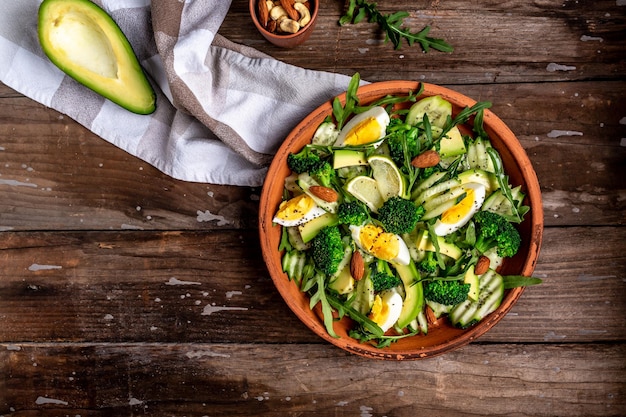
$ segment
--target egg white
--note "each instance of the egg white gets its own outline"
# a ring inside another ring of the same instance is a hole
[[[458,230],[464,226],[481,207],[486,197],[486,189],[483,184],[475,183],[467,183],[460,186],[466,190],[471,188],[474,192],[474,198],[470,207],[469,210],[456,220],[450,223],[442,221],[441,218],[437,219],[433,227],[434,232],[439,236],[445,236]],[[448,210],[452,210],[461,203],[458,203]]]
[[[273,222],[280,225],[285,227],[289,227],[298,226],[323,215],[327,212],[326,211],[313,202],[313,204],[307,212],[301,213],[296,217],[292,219],[285,219],[280,217],[279,215],[281,212],[282,207],[280,207],[273,219]],[[286,202],[289,203],[290,200]]]
[[[382,310],[387,312],[387,314],[383,314],[376,316],[370,312],[370,318],[385,332],[391,328],[398,320],[402,312],[403,302],[402,296],[394,289],[382,291],[380,294],[376,295],[381,298],[382,304]]]
[[[386,260],[392,263],[396,263],[402,265],[408,265],[411,259],[409,250],[404,240],[398,235],[394,234],[393,236],[398,240],[398,254],[392,259]],[[358,247],[365,252],[375,257],[378,256],[374,253],[370,252],[361,241],[360,236],[361,230],[363,226],[357,226],[351,225],[350,228],[352,238]]]
[[[390,118],[384,107],[376,106],[362,113],[356,115],[346,123],[339,133],[334,145],[337,147],[353,146],[345,143],[346,138],[348,137],[351,131],[361,123],[369,118],[374,118],[378,124],[379,130],[378,137],[367,144],[372,143],[376,146],[380,145],[380,141],[386,134],[386,129],[390,122]]]

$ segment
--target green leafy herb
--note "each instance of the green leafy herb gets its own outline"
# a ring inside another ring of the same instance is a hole
[[[518,206],[512,195],[511,189],[509,185],[508,178],[505,174],[503,165],[499,154],[496,149],[489,147],[491,148],[487,148],[487,152],[493,163],[495,170],[495,175],[502,192],[510,203],[513,212],[511,216],[504,216],[510,221],[520,223],[523,221],[524,215],[529,209],[526,205],[518,208]]]
[[[333,110],[333,115],[337,123],[337,128],[339,131],[354,112],[359,103],[359,99],[357,93],[360,83],[360,74],[355,72],[350,81],[346,93],[346,100],[343,107],[338,97],[335,97],[332,104]]]
[[[333,325],[334,322],[333,313],[329,300],[325,291],[325,275],[321,273],[315,274],[315,279],[317,286],[315,293],[311,294],[310,305],[311,310],[313,310],[316,304],[320,301],[322,310],[323,320],[326,330],[331,337],[338,338],[339,336],[335,333]]]
[[[430,30],[429,26],[424,27],[421,31],[412,33],[410,29],[403,26],[404,20],[410,14],[405,11],[396,12],[391,14],[382,14],[375,3],[371,3],[364,0],[349,0],[345,14],[339,19],[339,24],[343,25],[351,23],[356,24],[366,18],[372,23],[377,23],[386,34],[385,41],[391,41],[394,45],[395,49],[399,49],[404,38],[410,47],[415,43],[419,43],[423,50],[427,53],[431,48],[443,52],[453,52],[453,47],[444,40],[428,36]]]
[[[528,286],[537,285],[541,284],[543,281],[539,278],[522,276],[518,275],[507,275],[503,276],[504,288],[509,289]]]

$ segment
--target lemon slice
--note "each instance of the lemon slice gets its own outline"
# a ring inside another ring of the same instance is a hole
[[[391,196],[403,196],[405,186],[403,176],[394,162],[389,157],[381,155],[373,155],[368,158],[368,162],[372,169],[372,174],[378,185],[378,189],[384,201],[388,200]]]
[[[367,176],[357,176],[348,181],[345,186],[346,190],[356,198],[365,204],[372,212],[376,213],[378,209],[383,205],[384,201],[379,191],[377,180]]]

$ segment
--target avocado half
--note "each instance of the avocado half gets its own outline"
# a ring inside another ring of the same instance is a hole
[[[50,60],[64,72],[82,84],[129,111],[140,114],[149,114],[155,111],[156,105],[155,93],[144,73],[129,42],[113,19],[102,8],[87,0],[44,0],[40,6],[38,14],[38,37],[43,50]]]

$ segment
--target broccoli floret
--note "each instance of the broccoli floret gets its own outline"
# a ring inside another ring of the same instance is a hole
[[[425,257],[421,261],[417,263],[418,270],[430,275],[436,274],[438,270],[439,264],[437,257],[435,252],[427,251]]]
[[[311,167],[309,171],[310,175],[321,185],[327,187],[331,187],[335,179],[335,171],[330,163],[324,160],[320,160]]]
[[[296,153],[290,153],[287,157],[287,164],[290,169],[294,172],[299,174],[305,172],[309,172],[317,165],[322,161],[319,156],[313,152],[309,146],[305,146],[300,152]]]
[[[316,235],[311,242],[311,256],[317,269],[329,276],[333,275],[337,272],[338,267],[344,256],[344,248],[340,231],[337,226],[327,226]]]
[[[388,262],[381,260],[377,260],[376,264],[370,274],[373,286],[375,292],[383,291],[397,286],[401,284],[401,280],[394,274],[389,265]]]
[[[473,218],[476,228],[476,242],[474,246],[480,253],[484,253],[495,246],[497,254],[502,257],[512,257],[518,252],[521,242],[521,238],[519,233],[515,227],[504,217],[494,212],[482,210],[476,213]]]
[[[403,166],[408,158],[409,162],[414,157],[419,154],[420,145],[418,139],[418,129],[402,122],[397,118],[392,118],[389,126],[388,131],[392,133],[388,136],[387,141],[390,156],[395,163],[399,166]]]
[[[470,289],[470,285],[457,280],[432,280],[434,281],[429,281],[424,284],[424,295],[425,299],[444,305],[456,305],[466,300]]]
[[[355,200],[356,201],[345,201],[339,204],[337,211],[337,215],[340,223],[345,224],[358,226],[363,224],[369,217],[369,213],[365,205],[359,201]]]
[[[398,196],[391,196],[378,210],[378,219],[382,224],[386,231],[390,233],[402,234],[411,232],[424,214],[424,209],[421,205],[417,206],[413,201],[402,198]]]

